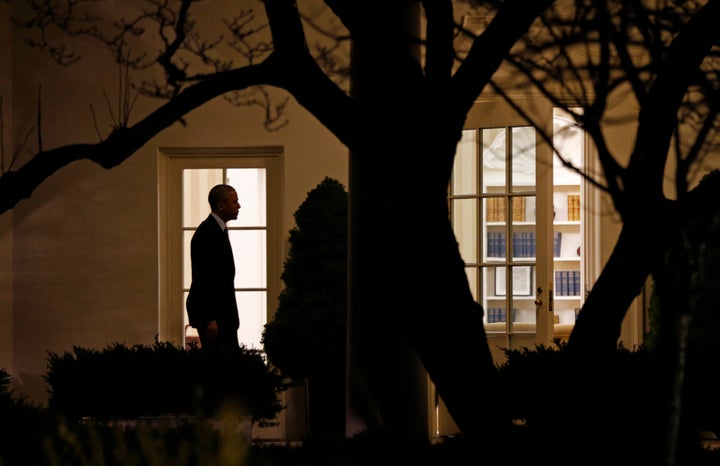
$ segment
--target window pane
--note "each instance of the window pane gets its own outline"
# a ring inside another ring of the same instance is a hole
[[[266,254],[266,248],[265,244],[266,232],[262,230],[255,231],[235,230],[230,230],[229,234],[231,240],[236,270],[235,288],[266,288],[266,266],[265,262]],[[190,288],[192,278],[190,248],[190,244],[194,231],[184,231],[184,243],[183,248],[188,254],[184,254],[183,281],[184,290]]]
[[[183,227],[188,228],[195,228],[210,214],[210,207],[208,201],[208,193],[212,187],[223,182],[222,175],[222,169],[183,169]]]
[[[263,291],[253,291],[251,292],[236,292],[236,297],[240,321],[240,325],[238,329],[238,339],[241,344],[259,349],[262,349],[261,342],[262,331],[266,322],[267,309],[266,302],[267,293]],[[197,336],[197,329],[189,328],[185,330],[186,340],[196,340],[196,338],[187,338]],[[184,326],[188,326],[187,310],[184,311]],[[183,304],[186,302],[188,292],[183,294]]]
[[[504,128],[482,129],[483,165],[483,192],[498,192],[497,187],[503,187],[503,192],[506,181],[506,150],[505,135],[506,133]]]
[[[187,298],[189,293],[184,291],[183,296],[182,302],[183,304],[183,308],[184,312],[183,313],[184,317],[183,322],[184,327],[187,327],[189,324],[189,319],[186,306]]]
[[[183,251],[186,251],[183,255],[183,289],[189,289],[191,284],[192,277],[191,260],[190,243],[195,230],[189,231],[183,231]]]
[[[235,280],[235,288],[262,288],[266,287],[266,277],[267,273],[266,258],[266,230],[234,230],[230,229],[229,234],[233,250],[236,271]]]
[[[535,267],[531,266],[510,266],[513,293],[512,294],[512,330],[518,332],[535,332],[536,308],[534,304],[534,284],[536,280],[535,273]]]
[[[507,246],[506,241],[506,233],[504,227],[502,230],[496,229],[490,230],[489,228],[486,234],[485,256],[485,260],[489,262],[504,262],[504,258],[506,257],[506,250]]]
[[[452,191],[452,195],[477,194],[477,182],[476,178],[477,170],[477,159],[476,155],[477,149],[477,134],[475,130],[464,130],[460,141],[457,147],[453,168]]]
[[[521,298],[526,297],[533,297],[534,295],[533,283],[535,282],[535,267],[531,266],[526,266],[511,266],[511,276],[513,293],[513,297],[517,297]]]
[[[257,291],[251,292],[237,292],[236,295],[239,313],[240,325],[238,331],[238,339],[241,344],[258,349],[262,349],[261,342],[262,331],[267,319],[266,292]]]
[[[577,168],[582,168],[582,158],[584,150],[584,136],[582,130],[567,112],[558,108],[554,108],[554,123],[553,144],[562,157]],[[571,170],[564,165],[557,155],[553,155],[554,167],[553,171],[554,181],[554,185],[580,185],[581,181],[580,175],[575,171]]]
[[[227,169],[227,183],[234,187],[237,192],[241,208],[237,220],[233,221],[232,226],[250,226],[254,227],[258,226],[262,227],[266,226],[266,169],[262,168],[245,168],[241,169]]]
[[[507,318],[506,307],[505,267],[484,267],[482,272],[483,276],[484,293],[486,297],[485,314],[484,319],[485,327],[488,332],[506,332],[506,326],[505,322]]]
[[[514,308],[513,313],[513,323],[518,324],[534,324],[532,325],[514,325],[513,329],[517,331],[533,331],[535,330],[534,326],[536,318],[536,312],[534,308],[530,308],[527,306],[518,308]]]
[[[466,267],[465,270],[471,292],[473,297],[475,301],[478,301],[478,289],[477,274],[478,270],[477,267]]]
[[[235,283],[235,288],[266,288],[266,247],[265,242],[266,234],[265,230],[252,230],[248,231],[242,230],[230,230],[229,233],[232,245],[236,270]],[[183,232],[184,250],[188,252],[183,257],[183,289],[189,289],[192,278],[190,244],[194,230]]]
[[[534,214],[528,215],[528,206],[534,210],[534,196],[511,196],[510,209],[512,240],[512,255],[514,260],[525,261],[533,260],[536,256],[536,237],[534,221]],[[532,221],[527,218],[532,216]]]
[[[536,176],[536,155],[535,151],[536,141],[535,129],[532,127],[514,127],[511,132],[512,136],[512,183],[514,192],[531,190],[534,191]]]
[[[457,241],[458,241],[461,255],[465,262],[473,263],[477,263],[477,224],[477,199],[457,199],[453,201],[453,226]]]
[[[489,288],[492,295],[499,297],[505,297],[507,290],[506,267],[503,266],[499,267],[492,267],[488,269],[494,273],[489,276],[492,287],[493,288]]]

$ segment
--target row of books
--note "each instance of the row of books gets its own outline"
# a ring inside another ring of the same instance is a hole
[[[535,257],[536,253],[536,236],[534,232],[513,232],[512,237],[512,243],[513,257]],[[505,257],[506,245],[506,237],[505,232],[487,232],[487,257]]]
[[[514,257],[535,257],[536,253],[536,236],[534,232],[513,232],[513,253]],[[506,245],[505,236],[505,232],[487,232],[487,257],[505,257]],[[553,253],[554,257],[560,257],[562,236],[562,232],[554,232],[553,245]]]
[[[570,194],[567,196],[568,210],[568,221],[580,221],[580,194]]]
[[[525,309],[513,308],[513,313],[512,322],[535,322],[535,309]],[[488,308],[486,311],[486,322],[491,323],[506,322],[506,308]],[[528,318],[529,316],[532,316],[529,321]]]
[[[505,222],[507,217],[506,206],[506,197],[491,197],[486,199],[486,222]],[[512,203],[511,216],[513,222],[522,222],[526,221],[526,196],[512,196]],[[580,194],[567,194],[567,221],[580,221]]]
[[[581,290],[580,271],[576,270],[560,270],[555,272],[555,296],[581,296]]]
[[[491,323],[504,322],[506,321],[506,312],[505,308],[486,308],[487,323]]]
[[[506,203],[504,197],[491,197],[486,199],[486,218],[487,222],[506,222]],[[512,222],[521,222],[525,221],[526,215],[526,196],[514,196],[512,199]]]
[[[505,308],[490,308],[486,310],[487,323],[497,323],[506,322],[506,312]],[[575,308],[574,313],[574,319],[576,322],[580,309],[581,308]],[[554,318],[554,323],[556,324],[560,323],[560,318],[557,314],[553,316]],[[516,309],[513,311],[517,311]]]

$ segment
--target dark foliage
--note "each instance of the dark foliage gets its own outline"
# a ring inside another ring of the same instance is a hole
[[[683,414],[685,421],[702,429],[720,433],[720,398],[716,395],[720,390],[720,337],[720,271],[720,219],[720,170],[713,170],[704,176],[697,187],[689,193],[684,201],[683,216],[687,225],[682,242],[678,247],[678,253],[683,259],[678,276],[689,283],[687,293],[689,302],[685,310],[668,309],[668,312],[676,313],[691,309],[687,341],[687,360],[685,368]],[[653,286],[649,308],[651,329],[645,339],[647,347],[654,349],[658,343],[658,326],[661,310],[661,301]]]
[[[525,432],[514,435],[518,445],[534,449],[535,458],[550,458],[557,454],[558,445],[564,445],[561,456],[572,463],[579,455],[588,459],[612,458],[625,464],[642,465],[661,464],[655,446],[663,436],[666,420],[662,417],[666,411],[658,408],[667,400],[662,381],[664,375],[655,353],[644,347],[634,351],[619,346],[602,367],[592,368],[605,374],[602,378],[593,378],[593,387],[582,386],[568,376],[566,345],[557,339],[552,346],[538,345],[534,348],[505,350],[506,362],[498,367],[500,400],[509,410],[509,415]],[[699,441],[699,433],[704,427],[695,422],[684,425],[683,442],[676,464],[690,466],[720,464],[720,451],[703,450]],[[579,438],[575,436],[579,431],[572,426],[591,425],[590,431],[598,432],[596,438]],[[687,391],[684,402],[695,400],[700,393]],[[582,403],[571,402],[582,398]],[[529,443],[523,444],[519,439],[524,439]],[[584,390],[579,396],[576,390]]]
[[[336,180],[327,177],[309,193],[294,215],[297,226],[290,231],[290,247],[281,277],[286,286],[279,296],[279,306],[273,318],[266,326],[263,333],[263,344],[269,360],[287,376],[297,380],[326,373],[333,364],[340,363],[343,369],[345,357],[347,280],[347,227],[348,197],[344,186]]]
[[[28,465],[41,464],[43,453],[40,447],[47,439],[47,434],[56,424],[56,420],[41,407],[30,404],[23,398],[17,397],[11,388],[12,378],[5,369],[0,369],[0,465],[24,464]]]
[[[295,213],[296,227],[290,231],[290,248],[281,278],[286,285],[279,297],[279,306],[272,320],[266,324],[263,334],[263,345],[270,362],[280,369],[282,373],[296,381],[305,381],[309,400],[310,427],[313,434],[343,434],[345,410],[347,284],[347,239],[348,197],[345,187],[338,181],[327,177],[311,191]]]
[[[211,353],[198,348],[182,349],[170,343],[156,342],[153,346],[141,345],[127,346],[117,343],[100,350],[75,347],[72,353],[49,354],[48,370],[45,377],[50,389],[49,408],[72,420],[83,417],[102,418],[131,418],[169,414],[214,415],[229,403],[234,404],[242,415],[252,416],[254,421],[271,420],[282,409],[278,394],[286,388],[283,378],[265,363],[259,350],[242,348],[237,351],[216,351]]]

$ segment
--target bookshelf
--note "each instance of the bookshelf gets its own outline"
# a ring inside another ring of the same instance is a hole
[[[580,184],[557,184],[554,186],[553,203],[554,212],[553,227],[554,321],[557,335],[561,337],[563,332],[558,332],[558,328],[571,329],[582,304],[584,292],[582,273],[582,241],[581,218],[582,214]]]
[[[489,266],[484,273],[485,305],[487,312],[487,331],[506,331],[506,319],[511,319],[513,329],[525,328],[529,331],[534,331],[535,319],[535,299],[536,237],[535,196],[521,192],[510,196],[501,192],[496,196],[493,189],[489,187],[484,208],[484,260]],[[553,190],[553,319],[555,336],[567,337],[571,331],[584,298],[582,247],[583,242],[581,196],[581,185],[565,179],[554,185]],[[509,301],[505,288],[507,266],[512,267],[513,293]],[[508,254],[512,255],[511,261],[507,258]]]

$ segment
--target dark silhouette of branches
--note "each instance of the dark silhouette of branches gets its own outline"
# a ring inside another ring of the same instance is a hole
[[[116,18],[105,18],[94,12],[92,7],[96,2],[68,2],[62,5],[38,0],[31,3],[31,15],[15,21],[30,33],[28,43],[32,46],[47,50],[57,63],[68,66],[84,58],[72,48],[71,39],[79,37],[90,38],[106,46],[116,61],[127,68],[143,72],[151,77],[132,83],[140,94],[152,98],[171,99],[190,85],[201,81],[215,73],[257,64],[267,58],[273,49],[268,26],[263,15],[251,9],[243,9],[227,18],[218,18],[215,12],[208,14],[201,2],[164,0],[146,0],[138,10],[129,6],[118,10],[123,16]],[[319,27],[315,22],[319,13],[311,12],[305,15],[309,24],[326,39],[315,44],[318,64],[340,84],[346,83],[348,73],[347,50],[349,40],[345,31]],[[276,99],[273,94],[258,88],[248,88],[240,95],[234,95],[226,100],[235,106],[260,106],[269,118],[264,125],[269,129],[282,127],[287,99],[283,97]]]
[[[117,150],[112,150],[105,156],[88,156],[89,152],[100,149],[120,134],[136,141],[124,147],[134,147],[147,141],[152,135],[148,128],[155,122],[163,122],[153,130],[155,134],[174,121],[181,121],[186,112],[214,97],[221,96],[232,106],[259,106],[265,114],[264,127],[272,132],[288,124],[285,110],[290,98],[265,86],[292,87],[284,75],[301,61],[288,54],[282,54],[282,60],[270,59],[275,49],[265,14],[251,9],[243,9],[227,18],[218,17],[216,13],[203,10],[204,2],[161,0],[150,0],[118,9],[119,17],[106,17],[100,14],[95,1],[52,2],[32,0],[25,15],[12,19],[28,32],[27,44],[47,51],[60,66],[69,66],[84,58],[73,46],[73,39],[82,37],[91,39],[106,47],[118,64],[119,74],[116,105],[112,104],[107,91],[103,93],[112,122],[111,133],[107,135],[97,124],[96,109],[90,109],[97,134],[101,141],[98,145],[79,145],[84,149],[72,156],[63,147],[56,150],[64,155],[55,155],[49,166],[43,166],[49,159],[42,146],[41,111],[38,107],[37,154],[30,163],[0,180],[4,211],[30,194],[34,188],[56,170],[74,160],[89,158],[106,167],[112,167],[122,160]],[[308,70],[328,81],[323,85],[332,90],[347,83],[348,63],[347,58],[348,36],[341,25],[319,27],[323,10],[312,10],[303,15],[313,29],[322,33],[314,47],[316,59],[307,54],[303,56]],[[135,102],[140,95],[168,101],[132,128],[128,126]],[[305,36],[302,28],[294,32],[294,38]],[[221,82],[216,91],[210,88],[216,82]],[[240,76],[233,84],[228,76]],[[171,101],[186,93],[177,102]],[[299,76],[295,71],[291,80]],[[345,99],[346,90],[340,92]]]
[[[619,196],[632,183],[626,178],[644,176],[650,171],[654,172],[653,180],[661,181],[671,137],[675,136],[675,150],[678,161],[678,192],[686,192],[688,170],[705,153],[716,148],[719,125],[717,107],[720,63],[718,59],[716,6],[711,2],[701,10],[694,2],[660,2],[655,8],[640,2],[577,2],[575,9],[552,8],[541,18],[544,27],[527,36],[518,51],[507,58],[509,63],[528,78],[528,84],[541,92],[556,106],[566,109],[591,136],[597,148],[604,173],[604,181],[594,183],[615,196],[617,207],[622,210],[623,202]],[[641,121],[654,127],[653,131],[641,132],[649,137],[641,140],[633,155],[631,165],[624,170],[618,160],[618,154],[611,154],[599,121],[609,112],[613,94],[629,92],[642,108]],[[582,112],[574,112],[572,108],[581,108]],[[655,191],[662,188],[656,184]]]

